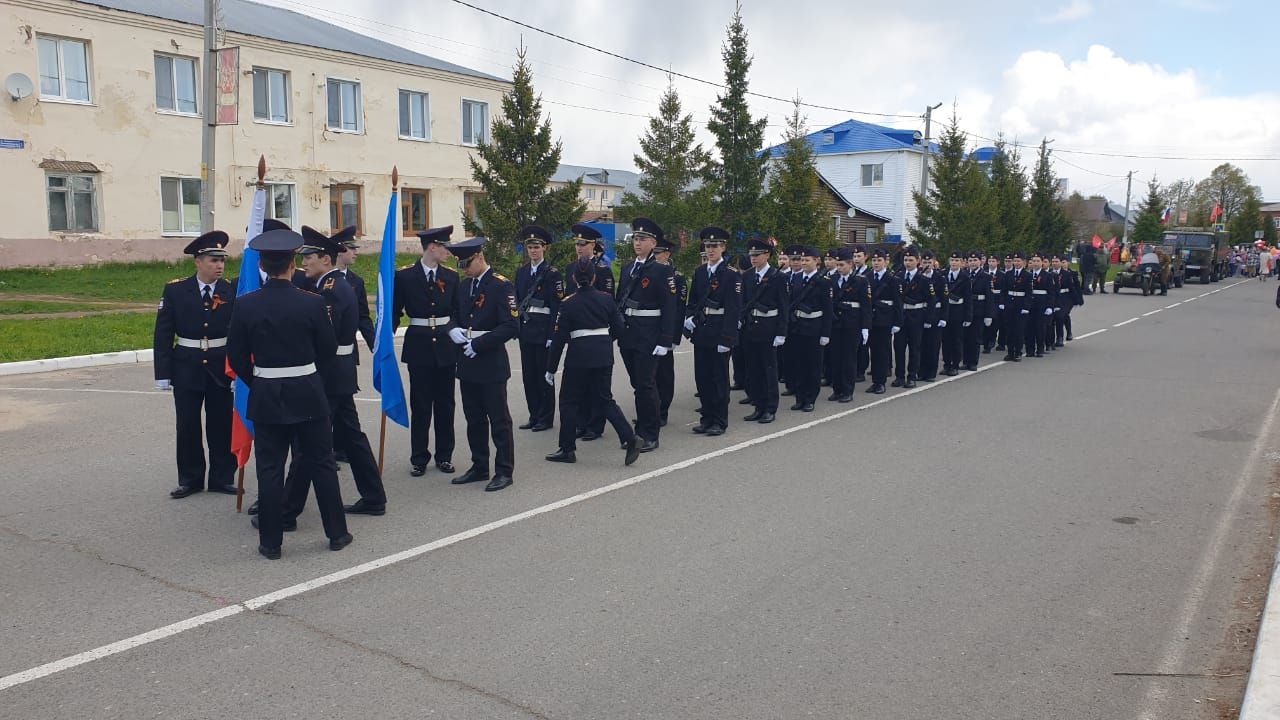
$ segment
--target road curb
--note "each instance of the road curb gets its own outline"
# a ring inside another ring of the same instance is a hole
[[[1272,720],[1280,716],[1280,554],[1278,554],[1276,566],[1271,577],[1244,698],[1238,720]]]

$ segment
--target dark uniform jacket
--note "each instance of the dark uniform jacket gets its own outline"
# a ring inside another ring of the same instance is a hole
[[[226,338],[235,300],[235,288],[223,278],[215,282],[211,301],[207,308],[203,301],[199,283],[194,275],[188,278],[171,281],[164,287],[156,318],[153,347],[154,361],[154,379],[159,380],[169,379],[173,387],[199,389],[205,388],[205,375],[211,376],[220,386],[229,386],[229,379],[226,375],[226,347],[196,348],[175,346],[177,337],[193,340],[216,340]]]
[[[651,255],[642,266],[637,275],[633,276],[634,262],[628,263],[623,269],[617,295],[617,303],[624,318],[624,331],[619,340],[619,348],[650,351],[657,346],[669,347],[673,345],[672,329],[674,325],[672,318],[678,317],[678,293],[674,280],[674,271],[672,267],[655,262]],[[631,315],[628,311],[641,311],[647,315]],[[646,314],[656,310],[660,312],[658,316]],[[683,322],[682,316],[675,322]]]
[[[990,276],[991,311],[993,316],[1000,312],[999,306],[1005,302],[1004,283],[1005,271],[998,268],[994,271],[989,270],[985,265],[982,270]]]
[[[614,362],[613,340],[623,331],[623,321],[614,299],[606,293],[589,287],[580,289],[561,303],[551,338],[552,342],[548,354],[548,372],[554,372],[558,366],[562,352],[567,348],[564,360],[564,369],[611,367]],[[574,337],[575,332],[607,330],[605,334],[593,334]]]
[[[355,296],[357,307],[357,330],[371,350],[374,346],[376,338],[368,301],[367,287],[364,279],[353,270],[347,269],[344,274]],[[356,353],[356,362],[359,362],[358,347]]]
[[[833,327],[837,329],[853,330],[870,329],[872,320],[872,307],[870,282],[864,277],[851,273],[840,286],[841,277],[838,272],[832,278],[834,318]]]
[[[536,276],[532,273],[531,265],[527,264],[517,270],[515,280],[516,295],[520,316],[519,343],[543,346],[549,338],[564,294],[564,284],[561,273],[544,260],[539,266]]]
[[[292,276],[292,284],[299,289],[315,292],[315,285],[302,269],[295,269]],[[265,283],[265,278],[263,282]]]
[[[595,289],[607,293],[613,297],[615,293],[615,282],[611,267],[602,260],[596,262],[595,276],[592,285]],[[564,280],[564,291],[566,295],[574,293],[578,288],[573,276],[572,269],[574,262],[562,270]]]
[[[1007,311],[1031,310],[1031,272],[1025,268],[1021,270],[1010,269],[1004,272],[1002,287],[1003,302]]]
[[[926,277],[917,269],[909,282],[905,269],[900,278],[900,293],[904,319],[910,322],[928,324],[935,324],[937,316],[937,299],[933,280]],[[913,309],[908,306],[922,306]]]
[[[433,283],[427,284],[426,270],[420,261],[396,271],[392,312],[398,329],[402,313],[411,321],[405,333],[401,359],[406,365],[436,367],[442,367],[456,364],[459,350],[449,337],[449,331],[457,326],[455,313],[459,281],[458,272],[444,266],[436,266]],[[447,322],[435,327],[411,324],[412,319],[445,318]]]
[[[673,314],[671,321],[671,329],[672,347],[680,345],[683,340],[683,320],[686,315],[690,293],[690,289],[687,277],[677,270],[673,270],[673,280],[677,290],[677,312]]]
[[[995,296],[992,292],[992,277],[983,266],[970,274],[970,297],[969,301],[972,305],[971,317],[973,321],[981,321],[986,318],[991,318],[995,316]]]
[[[506,342],[517,337],[519,330],[518,313],[514,285],[506,278],[489,268],[479,280],[473,293],[473,279],[461,278],[457,287],[456,300],[457,306],[456,315],[458,326],[468,331],[473,349],[478,355],[474,358],[468,358],[460,350],[457,363],[457,376],[460,381],[478,383],[505,382],[511,375],[509,360],[505,346]]]
[[[699,267],[693,274],[686,317],[692,317],[695,325],[691,340],[695,347],[734,347],[738,341],[742,302],[741,274],[723,259],[709,277],[707,265]]]
[[[338,348],[334,356],[322,359],[317,363],[328,394],[334,396],[355,395],[358,391],[355,345],[359,311],[354,291],[341,271],[333,270],[318,279],[316,285],[317,291],[324,300],[334,331]]]
[[[932,319],[928,322],[935,323],[939,320],[946,320],[946,296],[947,284],[946,274],[934,268],[931,275],[927,276],[932,284],[934,298],[931,304],[932,313]]]
[[[962,269],[957,272],[955,281],[951,280],[950,269],[942,274],[944,282],[943,308],[944,313],[940,318],[946,320],[948,326],[972,321],[977,317],[974,304],[971,278],[967,269]]]
[[[1058,284],[1056,307],[1060,310],[1068,310],[1076,305],[1083,305],[1083,296],[1079,279],[1074,270],[1067,269],[1057,272]]]
[[[333,357],[338,345],[324,300],[318,295],[300,289],[283,280],[270,279],[260,290],[240,296],[229,328],[228,359],[234,372],[251,387],[248,406],[248,418],[255,422],[274,424],[291,424],[328,417],[330,412],[323,381],[319,372],[299,377],[279,378],[253,377],[253,367],[277,368],[319,364]]]
[[[806,281],[803,273],[797,272],[792,275],[792,289],[790,301],[791,316],[788,330],[791,335],[809,337],[830,337],[833,318],[832,293],[830,281],[817,272]],[[818,317],[801,317],[802,314],[809,315],[817,313]]]
[[[786,337],[790,315],[790,295],[787,287],[789,276],[774,267],[768,267],[762,280],[753,268],[745,273],[742,284],[743,290],[742,322],[741,335],[743,340],[749,342],[771,342],[773,337]]]
[[[875,272],[869,273],[868,281],[870,285],[873,312],[872,319],[872,327],[903,327],[903,315],[900,279],[886,269],[881,279],[877,280]]]
[[[1029,308],[1033,314],[1043,314],[1045,309],[1055,307],[1058,286],[1056,277],[1050,271],[1041,270],[1037,276],[1032,272],[1031,292]]]

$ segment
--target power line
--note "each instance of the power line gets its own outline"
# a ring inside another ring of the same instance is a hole
[[[1076,164],[1069,161],[1064,158],[1058,158],[1058,160],[1070,166],[1082,171],[1103,177],[1114,178],[1127,178],[1127,175],[1119,175],[1104,173],[1092,170],[1089,169]]]
[[[1165,155],[1152,155],[1080,150],[1063,148],[1055,146],[1050,149],[1056,154],[1061,153],[1077,155],[1134,159],[1194,161],[1250,162],[1255,161],[1280,161],[1280,157],[1216,157],[1212,156],[1200,157]],[[1004,144],[1025,149],[1038,150],[1039,145],[1030,145],[1005,139]],[[998,141],[994,139],[970,132],[965,133],[970,136],[993,143]]]

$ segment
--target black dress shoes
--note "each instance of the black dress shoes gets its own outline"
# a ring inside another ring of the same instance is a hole
[[[655,440],[637,439],[638,447],[638,451],[641,453],[647,453],[658,449],[659,445],[659,441]]]
[[[866,381],[865,374],[857,374],[855,378],[855,382],[862,383]]]
[[[893,387],[904,387],[904,380],[896,378],[889,384]]]
[[[829,402],[833,402],[838,400],[841,394],[832,392],[826,399]]]
[[[719,436],[724,434],[726,430],[725,428],[718,425],[714,425],[706,429],[705,434],[708,436]]]
[[[580,437],[581,441],[588,442],[593,441],[597,439],[602,436],[590,430],[586,430]]]
[[[794,396],[794,391],[790,389],[784,389],[779,395],[786,397]]]
[[[352,504],[344,507],[346,514],[358,514],[376,516],[380,516],[385,515],[385,504],[379,504],[367,503],[363,498]]]
[[[541,432],[546,430],[551,429],[552,425],[548,423],[538,423],[529,428],[533,432]]]
[[[235,485],[231,484],[225,485],[217,485],[209,487],[209,492],[231,495],[238,495],[240,492]]]
[[[582,439],[588,431],[585,427],[581,427],[576,429],[575,435],[575,439]]]
[[[535,426],[532,420],[529,421],[518,426],[518,429],[525,430],[530,429]]]
[[[442,472],[446,474],[453,474],[456,470],[453,464],[448,461],[440,461],[436,463],[437,468]]]
[[[347,533],[335,538],[330,539],[329,548],[332,551],[339,551],[353,542],[353,536],[349,533]]]
[[[544,459],[551,462],[568,463],[576,463],[576,453],[573,451],[569,451],[562,449],[557,449],[557,451],[546,455]]]
[[[502,475],[496,475],[488,485],[483,489],[487,492],[494,492],[502,490],[513,484],[513,477]]]
[[[170,492],[170,498],[179,499],[202,492],[204,488],[188,486],[182,486],[181,485]]]
[[[426,470],[426,465],[425,464],[421,465],[413,465],[409,474],[413,477],[419,477],[425,474]]]
[[[752,422],[757,421],[762,417],[765,413],[758,409],[747,416],[743,417],[744,421]]]
[[[976,365],[967,365],[963,366],[964,371],[972,372],[976,372],[978,368]]]
[[[797,411],[801,410],[803,406],[802,402],[796,401],[789,409],[792,411]]]
[[[273,548],[269,548],[260,544],[257,551],[264,557],[270,560],[277,560],[281,558],[282,553],[280,547]]]
[[[258,501],[255,500],[249,507],[246,511],[248,515],[253,516],[258,514],[259,505]]]
[[[802,412],[813,412],[815,409],[815,405],[812,403],[806,403],[800,408]]]
[[[845,394],[837,397],[835,402],[843,403],[847,403],[852,402],[853,398],[852,394]]]
[[[943,374],[949,377],[953,377],[958,375],[958,370],[955,368],[946,368]]]
[[[640,453],[638,437],[633,436],[629,442],[625,445],[625,452],[624,465],[629,466],[633,464],[638,458]]]
[[[294,532],[297,528],[297,523],[296,519],[282,519],[282,530],[285,532]],[[255,514],[251,519],[252,528],[259,529],[260,525],[260,521],[259,516]]]
[[[703,434],[707,432],[710,426],[706,426],[700,423],[692,428],[692,432],[695,434]]]
[[[1069,342],[1069,341],[1073,341],[1074,338],[1072,333],[1068,333],[1065,339]]]
[[[917,387],[917,384],[915,380],[909,379],[902,384],[902,388],[909,389]]]
[[[738,404],[743,405],[747,405],[752,404],[753,400],[749,397],[744,397],[738,401]]]
[[[460,485],[478,482],[484,482],[490,480],[489,475],[487,470],[481,470],[473,467],[461,476],[450,481],[452,485]]]
[[[755,421],[761,424],[768,424],[774,422],[777,416],[773,413],[762,413],[760,417]]]
[[[885,385],[881,383],[875,383],[870,386],[866,392],[873,394],[884,394],[886,391]]]

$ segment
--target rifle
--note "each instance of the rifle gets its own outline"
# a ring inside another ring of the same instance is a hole
[[[534,284],[530,291],[521,302],[518,308],[518,313],[522,321],[528,322],[527,311],[532,305],[536,297],[541,290],[546,277],[549,272],[540,267]],[[545,301],[538,300],[540,304],[536,307],[545,307]]]

